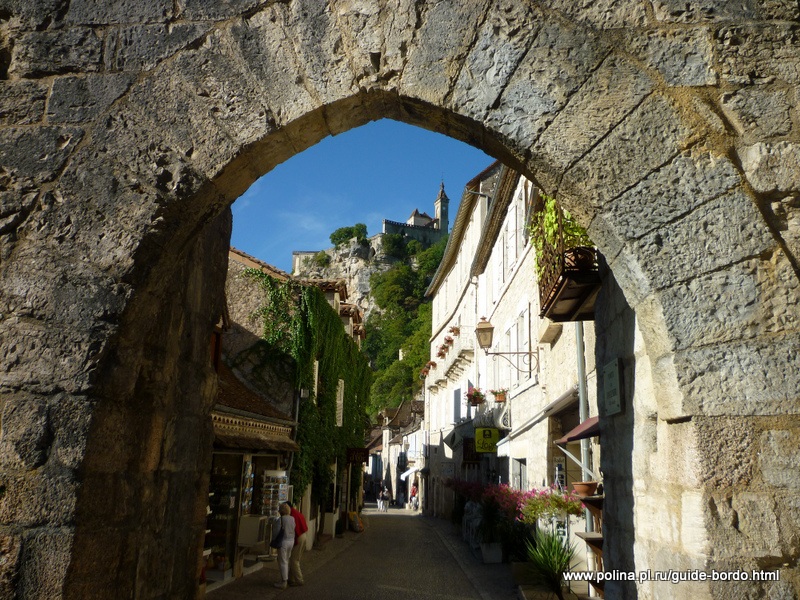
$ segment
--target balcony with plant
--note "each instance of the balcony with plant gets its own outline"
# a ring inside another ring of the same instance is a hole
[[[539,288],[541,315],[557,322],[590,320],[594,319],[594,303],[601,284],[599,273],[599,254],[584,228],[566,211],[562,209],[554,198],[542,194],[531,218],[529,232],[536,258],[536,276]]]

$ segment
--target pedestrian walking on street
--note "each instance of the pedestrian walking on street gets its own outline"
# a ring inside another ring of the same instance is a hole
[[[296,586],[304,585],[304,580],[300,564],[306,544],[306,534],[308,527],[306,520],[303,514],[293,506],[292,502],[286,502],[290,509],[290,514],[295,522],[295,536],[294,545],[291,551],[289,567],[289,575],[288,579],[289,585]]]
[[[281,582],[275,583],[275,588],[284,589],[287,587],[289,574],[289,563],[291,554],[295,539],[295,521],[291,514],[291,509],[288,504],[284,503],[280,505],[279,512],[281,516],[281,526],[284,532],[283,540],[281,545],[278,549],[278,561],[281,578]]]

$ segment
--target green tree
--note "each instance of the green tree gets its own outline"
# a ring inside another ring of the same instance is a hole
[[[383,234],[383,250],[386,255],[401,260],[405,259],[407,256],[406,244],[402,235],[400,234]]]
[[[330,241],[336,248],[350,241],[351,239],[356,238],[358,242],[364,244],[367,240],[367,226],[362,223],[358,223],[353,226],[339,228],[330,235]]]

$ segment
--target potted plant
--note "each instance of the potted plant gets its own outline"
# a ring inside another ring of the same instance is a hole
[[[548,520],[553,518],[571,515],[577,516],[582,514],[583,506],[579,496],[570,492],[565,492],[554,486],[542,489],[534,489],[525,493],[519,505],[520,520],[527,524],[533,525],[538,523],[540,519]]]
[[[447,331],[455,336],[458,336],[460,333],[460,327],[456,326],[451,326]]]
[[[444,347],[439,347],[438,351],[437,352],[437,357],[442,359],[446,358],[446,348]]]
[[[454,342],[454,338],[450,336],[445,336],[444,339],[444,344],[448,346],[452,346]]]
[[[533,581],[544,586],[558,598],[564,600],[562,585],[564,573],[571,568],[576,552],[575,546],[570,544],[554,531],[537,529],[533,536],[533,541],[528,543],[528,556],[527,571]]]
[[[467,398],[471,405],[476,406],[482,404],[485,400],[485,395],[480,388],[473,388],[468,389]]]
[[[430,369],[435,369],[437,365],[438,364],[434,361],[430,360],[426,363],[426,367]]]
[[[594,495],[600,482],[596,481],[581,481],[579,482],[573,482],[572,486],[575,493],[579,496],[590,496]]]
[[[501,388],[497,389],[489,390],[494,396],[495,402],[505,402],[508,390],[508,388]]]

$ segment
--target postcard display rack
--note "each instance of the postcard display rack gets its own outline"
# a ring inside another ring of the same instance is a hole
[[[279,514],[279,507],[281,503],[288,501],[288,478],[285,471],[271,470],[265,470],[262,475],[262,488],[260,514],[276,518]]]

